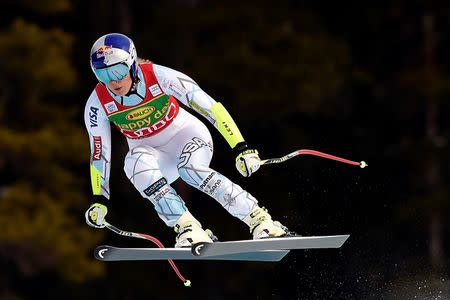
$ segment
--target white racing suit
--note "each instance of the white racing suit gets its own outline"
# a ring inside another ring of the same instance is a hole
[[[237,127],[223,106],[208,95],[188,76],[172,69],[147,62],[139,65],[138,76],[139,80],[134,87],[135,92],[123,97],[117,96],[100,83],[91,94],[86,104],[84,115],[85,123],[89,135],[91,154],[91,180],[94,195],[102,195],[109,199],[110,195],[109,185],[111,156],[111,140],[110,123],[114,124],[126,137],[129,147],[129,151],[125,158],[124,169],[127,176],[143,197],[150,200],[159,216],[168,226],[173,226],[180,216],[188,210],[183,201],[170,184],[180,177],[187,183],[214,198],[232,215],[242,220],[250,213],[257,203],[255,198],[221,174],[209,167],[213,152],[213,142],[208,129],[202,122],[178,105],[178,100],[202,115],[218,129],[232,147],[244,140]]]

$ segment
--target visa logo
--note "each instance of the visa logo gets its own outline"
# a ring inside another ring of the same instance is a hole
[[[97,122],[98,118],[98,110],[100,109],[92,106],[90,108],[89,116],[91,129],[92,127],[96,127],[98,126]]]

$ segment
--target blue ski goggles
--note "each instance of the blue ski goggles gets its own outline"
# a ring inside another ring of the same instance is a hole
[[[129,73],[129,68],[126,64],[122,63],[120,63],[115,65],[104,68],[96,69],[94,69],[94,72],[98,80],[106,84],[112,81],[119,81],[124,79]]]

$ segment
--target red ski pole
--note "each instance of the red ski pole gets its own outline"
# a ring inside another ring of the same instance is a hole
[[[281,163],[299,155],[311,155],[320,157],[337,161],[348,164],[360,166],[361,168],[365,168],[369,165],[364,161],[359,162],[353,161],[336,156],[321,152],[313,150],[305,149],[300,149],[302,150],[297,150],[293,152],[279,158],[272,158],[261,160],[261,165],[265,165],[272,164]]]
[[[144,234],[126,231],[120,229],[109,223],[105,221],[104,220],[105,227],[117,234],[124,236],[137,238],[141,239],[145,239],[150,241],[157,245],[160,248],[165,248],[163,244],[156,238],[152,236]],[[185,278],[183,276],[176,265],[174,261],[170,259],[168,259],[168,261],[172,268],[179,278],[183,282],[186,287],[190,287],[191,286],[191,282]]]

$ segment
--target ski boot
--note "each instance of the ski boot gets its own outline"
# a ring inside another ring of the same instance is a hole
[[[175,248],[190,247],[194,244],[201,242],[212,243],[217,241],[217,237],[213,235],[210,229],[203,230],[200,222],[193,217],[187,210],[177,221],[174,227],[175,232],[177,233]]]
[[[250,227],[250,231],[253,236],[253,239],[257,239],[279,237],[293,236],[296,234],[289,231],[288,228],[277,221],[273,221],[271,217],[266,208],[256,206],[251,212],[250,214],[245,217],[243,221]]]

